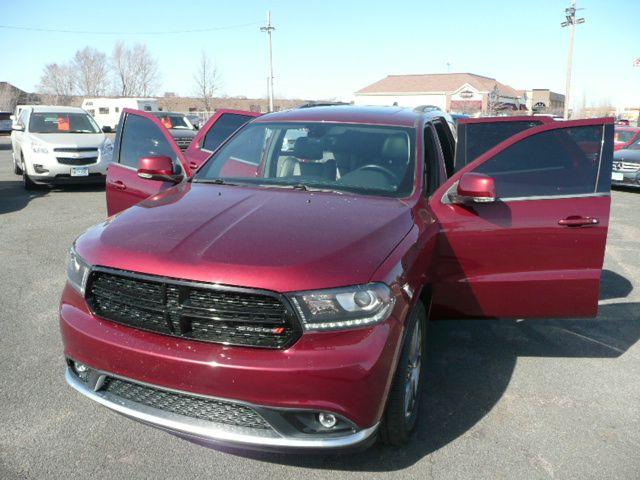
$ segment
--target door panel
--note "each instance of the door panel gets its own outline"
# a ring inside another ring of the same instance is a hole
[[[218,110],[200,130],[186,151],[185,155],[190,167],[195,170],[201,166],[221,144],[239,128],[252,119],[261,115],[260,113],[254,112],[223,109]]]
[[[150,196],[172,187],[175,183],[140,178],[137,173],[139,159],[146,156],[165,155],[173,159],[174,167],[174,173],[181,173],[186,177],[191,176],[191,171],[177,145],[168,131],[155,116],[142,111],[128,109],[124,108],[117,132],[114,150],[114,162],[109,165],[106,182],[107,209],[109,217],[133,205]]]
[[[494,147],[457,173],[434,194],[430,206],[440,228],[436,247],[438,257],[432,272],[434,316],[444,318],[468,317],[513,318],[596,316],[600,279],[605,249],[610,207],[609,182],[605,179],[610,176],[613,147],[613,119],[594,119],[568,122],[555,122],[528,129]],[[447,192],[455,188],[459,177],[467,172],[483,173],[494,178],[499,199],[493,203],[460,205],[449,203]],[[600,132],[600,152],[594,157],[592,145],[594,131]]]

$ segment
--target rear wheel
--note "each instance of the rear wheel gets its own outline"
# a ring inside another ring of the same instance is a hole
[[[390,393],[380,429],[380,437],[383,442],[392,445],[403,445],[407,442],[416,425],[417,421],[424,376],[423,360],[427,322],[427,313],[423,304],[419,301],[407,322],[407,327],[401,355]]]

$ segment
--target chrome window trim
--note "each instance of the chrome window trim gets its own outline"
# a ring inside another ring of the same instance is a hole
[[[594,189],[594,193],[597,192],[598,187],[599,183],[601,168],[602,164],[603,152],[605,136],[605,125],[602,125],[601,142],[598,167],[595,184]]]

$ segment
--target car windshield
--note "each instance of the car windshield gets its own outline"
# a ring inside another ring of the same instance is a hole
[[[200,170],[193,180],[198,183],[219,183],[250,184],[270,188],[292,188],[306,190],[324,190],[396,197],[407,196],[412,192],[414,181],[414,138],[413,129],[399,127],[363,125],[339,123],[253,123],[245,127],[217,152],[210,159]]]
[[[92,134],[101,133],[100,129],[92,117],[85,113],[67,112],[34,112],[31,116],[29,126],[29,131],[33,133],[85,133]]]
[[[163,125],[164,126],[169,129],[178,129],[193,130],[194,128],[193,124],[183,115],[166,115],[157,115]]]
[[[614,142],[621,142],[625,143],[628,142],[633,139],[634,136],[636,132],[627,130],[616,130],[614,134]]]

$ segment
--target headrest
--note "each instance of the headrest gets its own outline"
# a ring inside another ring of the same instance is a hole
[[[408,162],[408,147],[407,136],[400,134],[388,137],[385,141],[382,148],[382,157],[390,160],[404,162],[404,163]]]
[[[294,144],[293,155],[299,159],[312,160],[321,160],[323,157],[323,149],[321,144],[306,137],[299,137]]]

